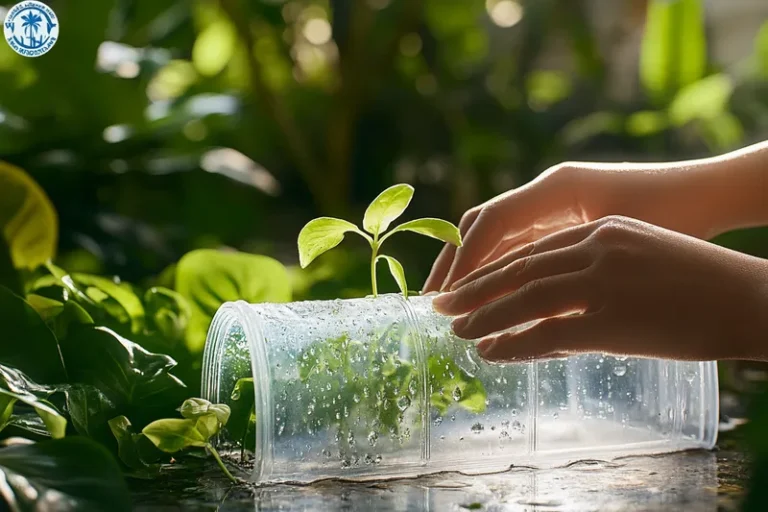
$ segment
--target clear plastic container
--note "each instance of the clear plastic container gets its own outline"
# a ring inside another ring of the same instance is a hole
[[[217,442],[222,451],[252,473],[254,482],[307,482],[325,478],[373,479],[411,476],[442,471],[491,472],[522,464],[546,467],[577,459],[658,453],[715,446],[718,418],[718,393],[716,363],[624,358],[591,354],[551,361],[496,365],[482,362],[471,343],[451,335],[449,318],[434,313],[429,296],[405,299],[395,294],[377,298],[250,305],[244,302],[224,304],[213,320],[204,353],[203,394],[208,400],[242,407],[242,390],[250,394],[250,386],[235,387],[242,378],[253,378],[254,422],[234,436],[226,428]]]

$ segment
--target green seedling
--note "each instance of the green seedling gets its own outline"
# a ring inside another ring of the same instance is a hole
[[[388,232],[390,224],[402,214],[408,206],[414,194],[413,186],[405,184],[399,184],[386,189],[368,206],[363,219],[363,230],[345,220],[329,217],[323,217],[315,219],[306,224],[299,234],[298,245],[301,267],[306,268],[315,258],[340,244],[348,232],[356,233],[365,239],[371,247],[371,279],[372,293],[375,298],[378,294],[376,266],[380,260],[385,260],[391,273],[403,294],[407,299],[408,289],[403,266],[394,258],[379,252],[384,242],[397,232],[409,231],[424,235],[459,246],[462,244],[460,232],[456,226],[449,222],[434,218],[423,218],[403,223]]]
[[[226,467],[217,451],[210,442],[211,438],[217,434],[228,421],[230,416],[230,408],[223,404],[212,404],[206,400],[199,398],[192,398],[185,401],[179,410],[183,418],[179,419],[163,419],[157,420],[144,427],[142,433],[160,450],[167,453],[175,453],[183,449],[196,447],[205,449],[214,457],[217,463],[229,480],[235,483],[239,482]]]

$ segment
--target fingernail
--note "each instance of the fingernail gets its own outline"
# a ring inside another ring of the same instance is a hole
[[[465,316],[460,317],[452,321],[451,327],[455,334],[460,334],[461,329],[462,331],[468,322],[468,318]]]
[[[444,312],[445,308],[449,306],[453,299],[453,293],[448,292],[437,295],[433,300],[432,303],[435,310],[439,312]]]

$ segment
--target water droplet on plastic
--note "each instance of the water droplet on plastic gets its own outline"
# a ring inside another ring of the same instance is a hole
[[[404,411],[406,409],[411,405],[411,401],[409,397],[406,395],[404,395],[397,399],[397,406],[400,411]]]
[[[501,423],[502,428],[506,428],[509,427],[510,421],[508,420],[502,420]]]
[[[440,416],[439,416],[435,418],[433,423],[434,423],[435,426],[440,426],[443,420],[444,419]]]
[[[383,457],[379,454],[375,456],[374,463],[378,464],[379,463],[381,462],[382,458]]]
[[[618,376],[620,377],[625,375],[627,371],[627,369],[626,365],[618,365],[614,367],[613,371],[614,375]]]
[[[559,417],[559,413],[554,411],[552,415],[553,419],[558,419]]]
[[[461,400],[462,394],[461,390],[458,386],[453,390],[452,394],[453,400],[459,402],[457,401]]]
[[[354,447],[356,443],[355,440],[355,438],[353,432],[349,432],[347,439],[347,441],[350,447]]]
[[[374,431],[372,431],[368,434],[367,438],[369,443],[372,447],[376,446],[378,438],[378,434]]]
[[[355,394],[353,396],[353,400],[355,403],[359,403],[361,399],[359,395]]]
[[[513,424],[511,426],[513,430],[521,431],[522,430],[522,426],[520,422],[516,420],[515,421],[511,423]]]
[[[471,430],[474,434],[478,434],[482,432],[484,430],[484,426],[480,423],[476,423],[472,425]]]

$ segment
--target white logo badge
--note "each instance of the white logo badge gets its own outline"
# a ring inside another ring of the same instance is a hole
[[[54,46],[59,34],[59,27],[57,17],[51,8],[39,1],[30,0],[18,3],[9,10],[4,22],[4,33],[6,41],[15,52],[28,57],[38,57],[48,52]]]

